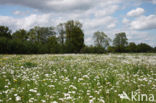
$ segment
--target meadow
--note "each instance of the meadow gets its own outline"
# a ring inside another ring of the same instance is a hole
[[[145,54],[141,54],[81,54],[77,54],[51,55],[47,54],[43,55],[0,55],[0,103],[146,103],[151,103],[149,99],[153,99],[150,94],[154,94],[156,101],[156,54],[149,53]],[[138,94],[136,97],[137,101],[135,100],[121,99],[122,93],[127,93],[130,99],[132,91]],[[139,102],[138,99],[140,97],[139,94],[147,94],[148,98],[148,101],[146,101],[147,97],[144,97],[143,101]]]

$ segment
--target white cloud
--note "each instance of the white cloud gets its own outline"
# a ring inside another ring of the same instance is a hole
[[[35,0],[31,1],[29,0],[25,1],[21,0],[22,1],[16,0],[0,0],[0,4],[20,5],[22,5],[33,8],[38,11],[39,14],[32,14],[28,16],[25,15],[25,16],[26,17],[18,19],[20,18],[9,17],[3,16],[3,18],[7,18],[7,20],[2,21],[2,17],[0,20],[0,24],[5,24],[15,28],[13,29],[23,28],[27,29],[32,27],[35,25],[52,25],[54,26],[59,23],[64,22],[71,19],[80,21],[84,24],[84,28],[87,29],[91,29],[95,28],[96,29],[101,26],[103,28],[114,28],[116,25],[116,23],[113,17],[109,16],[112,15],[117,9],[118,11],[119,6],[117,4],[121,2],[121,0],[94,0],[96,1],[88,0],[84,0],[80,2],[81,1],[75,0]],[[18,10],[13,12],[16,15],[27,14],[23,11],[20,11]],[[43,12],[39,13],[39,11],[49,11],[48,15]],[[10,20],[9,19],[13,20],[13,22],[8,23],[4,23]]]
[[[31,13],[28,11],[23,11],[15,10],[17,11],[13,11],[13,14],[18,16],[22,16],[29,15]]]
[[[104,8],[99,9],[101,8],[97,9],[96,10],[94,13],[96,17],[102,17],[107,15],[111,15],[112,14],[119,9],[119,6],[117,5],[109,5]]]
[[[29,15],[24,11],[22,11],[18,10],[13,12],[13,14],[18,16],[22,15],[22,17],[14,18],[16,17],[8,16],[0,16],[0,25],[4,25],[8,26],[12,29],[15,30],[21,28],[23,28],[27,30],[37,25],[42,26],[55,26],[59,23],[65,22],[72,19],[74,20],[78,20],[83,24],[83,28],[85,35],[85,40],[86,44],[91,44],[93,43],[92,36],[95,31],[99,30],[105,32],[109,37],[113,38],[115,33],[122,32],[122,31],[127,33],[130,40],[139,41],[138,37],[139,38],[142,39],[146,37],[141,38],[142,35],[139,35],[139,33],[144,34],[140,31],[136,31],[139,30],[150,29],[154,29],[156,28],[155,19],[156,16],[154,15],[147,16],[143,16],[144,11],[145,12],[143,8],[138,8],[129,12],[126,17],[123,17],[123,15],[123,14],[119,16],[115,17],[116,16],[112,17],[113,13],[123,10],[123,6],[128,7],[128,6],[132,6],[132,3],[137,2],[133,7],[137,7],[140,6],[141,2],[149,1],[155,3],[156,1],[154,0],[141,0],[135,1],[137,0],[131,0],[132,2],[131,2],[128,0],[85,0],[81,1],[77,0],[0,0],[0,5],[10,5],[14,6],[15,5],[24,6],[29,8],[33,8],[30,10],[35,10],[38,12],[30,12]],[[123,18],[122,22],[122,23],[126,25],[117,25],[119,19],[119,22],[122,16]],[[133,20],[128,17],[135,17],[134,20]],[[133,32],[129,32],[132,31],[130,30],[138,32],[137,33]],[[135,33],[132,36],[131,33]]]
[[[148,16],[143,16],[139,17],[135,20],[130,23],[130,25],[132,29],[141,30],[145,30],[156,29],[156,15],[150,15]]]
[[[156,4],[156,0],[152,0],[152,3],[155,4]]]
[[[117,27],[116,26],[116,24],[114,23],[110,24],[106,27],[109,29]]]
[[[122,21],[122,23],[127,24],[130,22],[127,18],[124,18]]]
[[[93,44],[93,40],[91,36],[89,38],[88,36],[85,40],[85,43],[89,45],[92,45]]]
[[[95,1],[89,0],[85,0],[81,1],[75,0],[19,0],[0,0],[0,4],[19,5],[25,6],[28,7],[33,8],[38,11],[39,14],[32,14],[28,16],[24,15],[26,17],[22,18],[17,18],[11,17],[1,16],[0,20],[0,24],[13,25],[14,25],[14,28],[17,29],[20,27],[25,28],[30,28],[34,25],[50,25],[50,23],[55,26],[57,24],[61,22],[64,22],[71,19],[83,21],[82,22],[85,28],[85,24],[89,24],[87,28],[91,29],[100,27],[101,26],[105,28],[113,28],[116,26],[116,22],[113,17],[109,16],[111,15],[119,8],[118,3],[121,3],[122,0],[93,0]],[[26,14],[25,11],[20,11],[18,10],[13,12],[14,15],[19,15]],[[9,19],[13,21],[13,22],[8,23],[4,23],[9,21]],[[7,20],[2,21],[2,19],[3,18],[7,18]],[[40,13],[40,11],[46,11],[45,13],[43,12]],[[47,12],[47,10],[49,15],[45,14]]]
[[[110,16],[105,16],[107,17],[98,18],[90,19],[86,19],[82,20],[85,27],[89,28],[90,29],[95,29],[99,28],[108,29],[116,26],[116,21],[117,23],[116,19]]]
[[[81,1],[75,0],[50,0],[44,3],[46,4],[46,5],[52,9],[58,11],[63,11],[61,10],[65,11],[74,9],[85,10],[95,5],[97,3],[94,1],[88,0],[84,0],[80,2]]]
[[[152,34],[154,33],[150,33],[146,31],[137,31],[133,30],[135,31],[130,30],[128,31],[126,31],[129,43],[130,42],[135,42],[137,44],[142,43],[146,43],[152,46],[156,46],[155,43],[156,43],[155,40],[156,36],[154,35]]]
[[[15,18],[7,16],[0,16],[0,25],[4,25],[8,26],[12,29],[14,30],[23,28],[28,30],[29,29],[33,27],[38,25],[42,26],[46,26],[49,25],[50,16],[49,14],[37,15],[33,14],[24,18]]]
[[[143,8],[137,8],[137,9],[129,11],[127,14],[127,16],[132,17],[139,16],[143,14],[145,12]]]
[[[18,5],[20,5],[32,8],[37,9],[41,11],[49,11],[47,12],[57,11],[61,12],[66,11],[70,11],[70,12],[74,10],[87,10],[96,6],[97,5],[108,5],[118,3],[122,1],[120,0],[85,0],[81,1],[77,0],[0,0],[0,4]]]
[[[145,1],[150,2],[154,4],[156,4],[156,0],[142,0],[140,1]]]
[[[18,11],[14,11],[13,13],[14,15],[18,15],[22,14],[22,12],[17,10]]]

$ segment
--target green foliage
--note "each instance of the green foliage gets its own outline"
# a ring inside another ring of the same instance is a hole
[[[54,36],[52,36],[48,38],[48,40],[47,44],[49,53],[58,53],[59,52],[59,48],[58,39]]]
[[[137,52],[137,45],[133,42],[132,42],[128,44],[127,49],[128,52]]]
[[[117,47],[118,46],[124,47],[127,46],[128,42],[126,41],[128,40],[126,36],[126,33],[122,32],[121,33],[117,33],[115,36],[114,40],[113,41],[113,45]]]
[[[111,46],[109,46],[107,50],[108,52],[112,52],[112,53],[116,52],[115,47]]]
[[[106,49],[109,45],[109,43],[111,40],[104,32],[100,32],[98,31],[94,33],[93,37],[95,44],[95,46],[100,47],[102,47]]]
[[[35,63],[27,62],[22,65],[26,68],[38,67],[37,66],[37,64]]]
[[[8,53],[8,47],[7,49],[8,43],[8,39],[5,37],[0,37],[0,53]]]
[[[126,36],[126,33],[122,32],[121,33],[117,33],[115,36],[114,41],[113,39],[113,44],[115,48],[115,51],[118,52],[126,52],[125,47],[126,47],[128,43],[127,40],[128,40]]]
[[[63,23],[59,23],[61,24],[57,25],[58,39],[58,43],[60,44],[60,48],[58,49],[60,49],[60,53],[64,53],[65,51],[65,45],[66,35],[65,24]]]
[[[9,49],[10,53],[14,53],[21,54],[26,53],[25,49],[26,50],[24,43],[25,45],[24,41],[23,41],[19,39],[16,40],[12,39],[14,40],[10,40],[8,44],[9,47],[10,45]]]
[[[153,52],[156,52],[156,47],[154,47],[153,50]]]
[[[151,52],[152,51],[152,47],[147,44],[143,43],[141,43],[137,45],[137,51],[140,52]]]
[[[18,30],[12,34],[13,39],[19,39],[23,41],[27,40],[28,38],[28,34],[26,30],[22,29],[21,29],[19,30]]]
[[[80,22],[71,20],[72,21],[67,21],[69,22],[65,23],[66,33],[66,48],[67,52],[71,53],[75,52],[73,53],[76,53],[80,52],[81,49],[84,45],[84,34],[81,28],[82,28],[82,24]]]
[[[60,23],[57,27],[57,29],[59,36],[59,41],[61,44],[62,45],[66,44],[65,43],[65,35],[66,33],[65,28],[65,24]]]
[[[84,46],[81,51],[81,53],[100,53],[98,54],[102,53],[105,53],[106,52],[105,48],[104,48],[100,46],[94,46],[90,45],[92,46]]]
[[[43,42],[47,41],[48,37],[49,37],[56,34],[53,27],[42,27],[36,26],[30,30],[28,34],[29,34],[28,39],[34,42]]]
[[[8,27],[4,26],[0,26],[0,37],[2,37],[11,38],[11,31]]]
[[[98,103],[153,103],[145,100],[143,101],[128,100],[120,98],[119,94],[123,94],[123,90],[127,94],[129,98],[132,98],[131,93],[132,91],[141,94],[156,94],[156,91],[154,87],[156,83],[156,62],[155,58],[156,54],[152,53],[147,53],[145,54],[112,54],[108,56],[104,54],[100,55],[93,54],[85,55],[23,55],[1,55],[0,62],[1,69],[0,76],[0,100],[4,103],[27,103],[31,102],[38,103],[49,103],[53,102],[64,103],[87,103],[91,102]],[[139,95],[136,96],[136,100]],[[17,99],[18,96],[21,99]]]
[[[95,51],[94,46],[85,46],[81,49],[81,53],[95,53]]]
[[[110,46],[111,42],[111,40],[104,32],[100,32],[98,31],[93,34],[94,46],[89,46],[84,44],[84,34],[82,28],[82,24],[78,21],[77,21],[70,20],[65,23],[61,23],[55,27],[44,27],[36,26],[27,31],[23,29],[20,29],[11,34],[11,30],[8,27],[4,26],[0,26],[0,53],[3,54],[35,54],[62,53],[103,53],[110,52],[115,53],[128,52],[132,53],[151,52],[156,52],[156,47],[152,47],[149,45],[145,43],[141,43],[137,45],[136,44],[132,42],[128,43],[128,40],[126,36],[126,33],[122,32],[116,34],[114,39],[113,42],[113,46]]]

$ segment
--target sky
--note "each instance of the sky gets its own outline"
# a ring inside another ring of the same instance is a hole
[[[20,29],[24,29],[28,30],[35,26],[55,26],[59,24],[59,23],[63,23],[69,20],[76,20],[80,21],[83,25],[83,29],[85,36],[85,44],[89,45],[93,44],[93,36],[94,32],[99,31],[106,33],[112,40],[115,36],[115,34],[121,32],[125,32],[127,36],[129,42],[134,42],[137,44],[142,42],[147,43],[152,46],[156,46],[156,0],[0,0],[0,25],[4,25],[10,27],[14,31]]]

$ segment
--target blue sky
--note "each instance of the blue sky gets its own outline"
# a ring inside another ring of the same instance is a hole
[[[85,0],[81,1],[77,0],[0,0],[0,25],[4,25],[9,26],[12,30],[13,31],[23,28],[27,30],[37,25],[40,26],[55,26],[60,23],[65,22],[72,19],[74,20],[78,20],[83,24],[83,28],[85,35],[85,41],[87,45],[93,44],[92,36],[94,32],[98,31],[102,31],[106,33],[109,37],[113,39],[115,34],[119,32],[126,32],[129,42],[134,42],[139,43],[144,42],[149,44],[153,46],[156,46],[156,0],[93,0]]]

